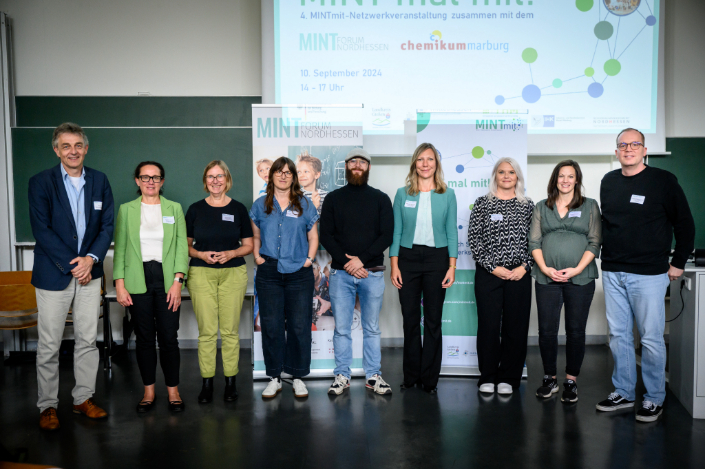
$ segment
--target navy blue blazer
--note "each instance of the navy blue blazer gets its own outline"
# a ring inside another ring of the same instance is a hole
[[[112,192],[107,178],[104,173],[85,167],[85,180],[84,191],[86,222],[86,230],[80,251],[77,246],[77,231],[59,164],[34,176],[30,179],[28,195],[31,227],[36,243],[34,251],[34,264],[31,284],[38,288],[54,291],[64,290],[73,278],[71,272],[75,265],[71,265],[70,261],[79,256],[84,257],[91,253],[101,260],[93,266],[91,273],[93,280],[103,276],[103,262],[112,241],[114,226],[114,205]],[[97,205],[93,202],[102,202],[102,207],[97,209],[101,204]]]

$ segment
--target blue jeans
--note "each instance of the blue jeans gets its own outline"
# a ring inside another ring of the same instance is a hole
[[[311,327],[313,308],[314,275],[311,267],[302,267],[299,271],[287,274],[279,273],[277,269],[278,263],[277,259],[262,255],[266,262],[257,267],[256,286],[259,302],[263,353],[267,376],[276,377],[283,371],[295,377],[304,377],[310,373],[311,353]]]
[[[335,375],[341,374],[350,379],[351,373],[350,366],[352,362],[352,342],[351,331],[356,295],[360,298],[361,318],[363,330],[363,366],[367,379],[376,374],[381,374],[381,358],[379,316],[383,300],[385,286],[384,272],[368,272],[368,278],[359,279],[342,270],[331,269],[329,290],[335,324],[335,328],[333,340],[336,367],[334,371]]]
[[[635,400],[635,389],[637,381],[633,329],[635,319],[641,339],[642,349],[642,378],[647,391],[643,398],[661,406],[666,396],[665,383],[666,349],[664,340],[665,318],[665,294],[669,281],[667,273],[656,275],[642,275],[620,272],[603,272],[603,283],[606,305],[606,314],[610,330],[610,346],[615,363],[612,378],[616,393],[629,400]]]

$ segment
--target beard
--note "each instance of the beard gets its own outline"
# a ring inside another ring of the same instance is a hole
[[[353,171],[346,167],[346,179],[349,184],[356,186],[360,186],[364,185],[368,183],[369,175],[369,166],[361,175],[357,175],[353,173]]]

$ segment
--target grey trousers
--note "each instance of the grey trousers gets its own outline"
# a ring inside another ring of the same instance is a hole
[[[52,291],[36,288],[36,295],[38,310],[38,337],[37,352],[38,406],[41,413],[48,408],[58,406],[59,375],[59,350],[69,309],[72,309],[75,342],[74,355],[74,373],[76,384],[72,392],[74,405],[79,405],[94,395],[99,361],[99,352],[96,346],[100,301],[100,279],[92,280],[84,287],[73,277],[67,288],[62,291]]]

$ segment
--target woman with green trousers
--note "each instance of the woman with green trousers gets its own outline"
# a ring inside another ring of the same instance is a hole
[[[136,336],[137,360],[144,386],[144,396],[137,406],[137,412],[143,413],[151,409],[155,401],[155,389],[157,358],[155,339],[158,339],[160,360],[168,392],[169,410],[182,411],[186,408],[178,392],[180,359],[177,334],[179,326],[181,291],[188,266],[188,252],[184,216],[180,204],[167,200],[161,195],[165,177],[164,167],[157,162],[147,161],[139,164],[134,173],[140,197],[120,206],[115,230],[114,277],[118,303],[130,310]]]
[[[444,183],[439,153],[431,143],[422,143],[414,152],[405,186],[397,190],[394,202],[394,227],[393,242],[389,251],[391,266],[391,282],[398,288],[403,318],[404,338],[404,350],[403,363],[404,381],[401,385],[403,390],[420,384],[428,393],[435,394],[442,362],[442,313],[446,290],[454,283],[458,249],[457,204],[454,191]],[[421,339],[421,313],[423,295],[424,332],[423,345]]]
[[[209,196],[191,205],[186,213],[186,222],[190,261],[188,286],[199,330],[198,354],[200,371],[203,379],[202,389],[198,397],[199,404],[212,402],[214,389],[213,382],[216,370],[217,335],[219,329],[222,342],[222,358],[225,380],[224,401],[237,400],[236,378],[240,354],[239,334],[240,316],[248,279],[244,257],[252,252],[254,243],[248,212],[244,205],[226,195],[233,183],[231,174],[225,162],[215,159],[207,165],[203,174],[203,186]]]

